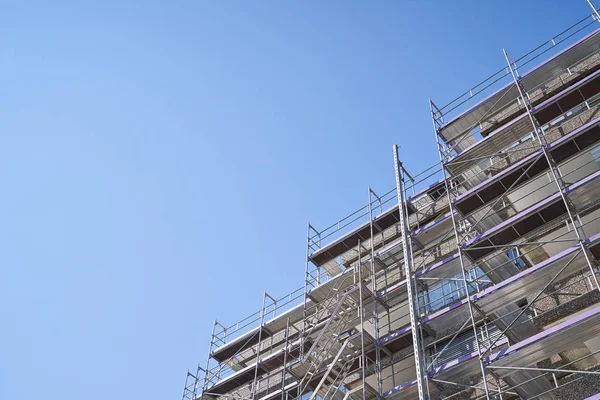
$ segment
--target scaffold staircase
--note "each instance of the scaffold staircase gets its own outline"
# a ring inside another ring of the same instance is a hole
[[[324,400],[343,400],[348,392],[342,386],[348,375],[353,372],[353,368],[361,354],[360,349],[351,349],[353,339],[360,338],[361,333],[355,333],[346,339],[324,374],[309,400],[314,400],[317,395]]]
[[[356,279],[356,271],[348,271],[347,275],[339,278],[321,303],[321,308],[310,320],[305,338],[312,342],[310,349],[302,356],[302,361],[296,368],[296,373],[303,376],[297,388],[300,397],[325,369],[325,371],[317,386],[312,392],[311,400],[316,396],[319,391],[327,393],[327,398],[343,400],[344,393],[338,390],[356,357],[356,346],[350,342],[361,333],[346,334],[352,327],[352,322],[359,318],[360,291]],[[313,342],[312,336],[316,329],[322,327]],[[355,283],[348,285],[348,279],[353,279]],[[325,397],[322,393],[319,397]]]
[[[356,311],[356,305],[352,303],[348,293],[344,293],[340,298],[338,302],[333,309],[329,318],[305,356],[303,364],[307,365],[306,371],[300,382],[299,388],[301,393],[306,389],[308,384],[313,380],[324,367],[325,363],[331,358],[331,354],[339,347],[338,352],[332,363],[333,364],[337,361],[342,354],[345,348],[349,338],[343,339],[340,337],[348,328],[349,322],[354,319],[354,315]]]

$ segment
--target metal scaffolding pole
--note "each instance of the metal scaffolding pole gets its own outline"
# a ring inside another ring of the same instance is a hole
[[[289,342],[289,337],[290,321],[289,316],[286,320],[285,336],[285,340],[283,356],[282,380],[281,385],[281,396],[282,400],[287,399],[287,393],[285,393],[286,380],[287,364],[287,358],[289,350],[288,348]]]
[[[377,282],[375,272],[375,255],[374,242],[373,211],[372,207],[371,194],[375,194],[374,193],[369,186],[368,190],[369,194],[368,199],[370,238],[370,259],[371,285],[373,308],[373,321],[375,345],[375,350],[376,360],[374,370],[377,381],[377,392],[380,396],[382,392],[381,367],[381,350],[379,340],[379,323],[377,294]],[[384,276],[388,275],[384,270]],[[381,200],[378,198],[381,204]]]
[[[256,353],[256,362],[254,374],[254,378],[252,383],[251,398],[253,400],[255,399],[257,389],[257,385],[258,371],[260,363],[260,352],[262,336],[263,324],[264,324],[265,304],[266,299],[267,295],[266,291],[264,291],[261,310],[260,315],[260,322],[258,334],[258,343]]]
[[[407,226],[404,178],[405,171],[398,157],[398,146],[394,144],[393,148],[396,182],[398,201],[400,229],[401,230],[404,262],[404,270],[406,283],[410,318],[414,352],[416,373],[417,377],[417,384],[419,399],[423,400],[425,399],[423,383],[423,372],[420,357],[420,342],[417,330],[417,319],[416,321],[417,311],[414,304],[413,281],[412,276],[413,269],[410,232]]]
[[[446,172],[445,163],[445,158],[443,152],[443,146],[440,142],[433,108],[435,107],[430,98],[430,109],[438,150],[446,191],[447,198],[454,231],[456,239],[456,246],[459,257],[460,264],[468,307],[472,328],[479,360],[480,369],[482,377],[483,385],[486,397],[489,399],[489,390],[486,377],[486,371],[485,366],[481,357],[481,350],[471,298],[469,294],[469,288],[466,276],[465,266],[459,233],[456,218],[457,212],[455,213],[450,195],[452,187],[451,182]]]
[[[358,269],[357,273],[358,277],[359,299],[359,317],[360,321],[361,349],[361,358],[360,365],[361,369],[362,391],[362,399],[366,400],[366,361],[365,357],[364,328],[364,319],[363,296],[363,286],[362,265],[362,261],[360,256],[361,252],[361,242],[359,238],[358,245],[358,258],[357,265]]]
[[[303,305],[303,313],[301,339],[302,341],[306,340],[305,335],[307,331],[307,319],[308,321],[307,308],[308,294],[310,282],[310,271],[309,267],[311,262],[310,260],[311,248],[311,231],[313,229],[310,223],[307,223],[307,238],[306,249],[305,272],[304,286]],[[299,357],[301,360],[304,356],[304,345],[301,345],[299,351]]]
[[[213,322],[211,333],[211,339],[209,348],[207,356],[206,366],[204,370],[204,377],[202,387],[202,391],[206,390],[207,388],[210,377],[209,376],[209,372],[211,356],[214,344],[214,342],[215,330],[218,323],[216,319],[216,317]],[[196,377],[199,379],[199,376]],[[199,366],[199,370],[201,369]]]

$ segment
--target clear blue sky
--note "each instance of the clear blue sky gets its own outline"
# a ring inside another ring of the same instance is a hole
[[[518,1],[497,2],[477,1],[278,2],[180,1],[71,2],[2,2],[0,13],[0,184],[1,188],[0,399],[180,399],[186,370],[204,361],[213,317],[230,323],[259,308],[263,289],[279,296],[303,284],[306,222],[322,227],[366,203],[368,185],[381,192],[394,186],[391,145],[399,142],[406,166],[414,172],[437,161],[427,99],[445,102],[504,65],[503,46],[516,57],[591,12],[585,1]]]

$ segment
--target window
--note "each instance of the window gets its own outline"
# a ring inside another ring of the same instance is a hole
[[[465,296],[465,291],[462,272],[452,277],[441,279],[437,282],[429,286],[429,288],[419,293],[419,304],[421,314],[426,314],[437,311],[445,306],[453,303],[459,300]],[[487,286],[491,283],[483,271],[478,266],[473,269],[466,271],[466,275],[468,290],[470,294],[478,291]]]
[[[446,189],[444,184],[443,186],[436,188],[435,189],[428,192],[429,196],[433,199],[436,200],[445,195]]]
[[[519,269],[520,269],[524,268],[526,264],[520,256],[520,253],[517,247],[514,247],[509,249],[506,253],[509,258],[515,266]]]

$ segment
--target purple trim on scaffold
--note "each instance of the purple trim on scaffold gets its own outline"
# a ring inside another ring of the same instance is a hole
[[[557,192],[542,201],[531,206],[510,218],[495,226],[487,231],[484,232],[466,242],[462,246],[463,248],[467,248],[478,242],[482,239],[487,237],[498,231],[503,229],[508,226],[516,222],[539,209],[543,208],[546,205],[557,200],[560,196],[560,193]]]
[[[478,352],[472,352],[440,366],[431,370],[428,374],[432,377],[442,372],[459,364],[472,359],[478,356]],[[391,395],[400,391],[408,389],[416,383],[416,378],[408,381],[389,390],[382,395],[385,397],[387,397]],[[497,347],[508,343],[508,339],[501,339],[496,343],[495,347]]]
[[[598,70],[583,79],[570,86],[541,103],[535,107],[532,108],[531,111],[533,113],[540,111],[549,105],[553,103],[558,100],[565,95],[575,90],[584,84],[588,81],[600,75],[600,70]]]
[[[591,174],[584,178],[569,186],[565,187],[565,192],[567,193],[571,192],[588,183],[600,177],[600,170],[599,170],[594,173]]]
[[[509,346],[505,349],[484,358],[486,364],[492,363],[508,355],[513,354],[521,350],[538,341],[554,335],[567,328],[573,326],[586,320],[597,316],[600,312],[600,306],[599,306],[541,332],[530,337],[513,345]],[[429,373],[431,377],[439,374],[466,361],[470,360],[478,356],[478,352],[472,352],[433,369]],[[413,379],[401,385],[395,387],[384,393],[384,398],[399,391],[407,389],[415,383],[417,379]],[[498,347],[508,343],[508,339],[502,339],[497,341],[494,347]]]
[[[489,178],[465,192],[453,200],[455,204],[471,196],[482,189],[501,179],[537,156],[541,155],[541,151],[539,150],[505,169],[500,173]],[[598,117],[571,132],[546,146],[547,149],[551,150],[569,141],[583,133],[590,128],[600,124],[600,117]]]
[[[524,164],[541,155],[543,153],[539,150],[533,153],[514,164],[505,169],[500,173],[489,178],[460,195],[456,197],[453,201],[454,204],[458,203],[463,200],[471,196],[482,189],[501,179],[515,170]]]
[[[533,343],[555,334],[558,332],[582,322],[589,318],[595,317],[596,315],[600,314],[600,306],[598,306],[552,327],[515,344],[510,346],[505,349],[486,358],[486,362],[491,363],[504,357],[510,354],[512,354],[532,344]]]
[[[439,184],[444,182],[444,179],[442,179],[438,181],[433,183],[426,187],[420,190],[414,194],[408,197],[407,200],[410,201],[426,192]]]
[[[572,139],[582,133],[583,133],[595,125],[598,125],[600,122],[600,117],[596,117],[596,118],[574,130],[568,134],[547,145],[546,149],[552,149],[559,146],[564,143]]]
[[[442,125],[439,130],[441,132],[445,128],[475,109],[480,106],[494,96],[504,90],[511,85],[515,83],[511,81],[511,82],[505,85],[485,98],[481,100],[477,103]],[[593,36],[600,31],[600,27],[589,34],[557,53],[547,59],[526,72],[522,76],[522,80],[528,75],[545,64],[551,61],[567,51],[575,47],[584,41]]]
[[[394,393],[396,393],[403,390],[408,389],[416,383],[417,383],[417,379],[415,378],[413,379],[395,387],[383,393],[383,397],[386,397]]]
[[[466,361],[470,360],[479,356],[479,352],[472,352],[449,362],[442,365],[431,370],[430,375],[434,376],[446,370]],[[494,347],[498,347],[503,345],[508,344],[508,339],[504,338],[499,340],[495,343]],[[486,350],[484,347],[482,350]]]
[[[439,223],[445,220],[452,215],[451,213],[453,212],[449,211],[440,217],[430,222],[418,229],[413,232],[413,236],[419,235],[420,234],[428,230]]]
[[[517,352],[540,340],[556,334],[560,331],[594,317],[600,314],[600,306],[599,306],[561,323],[508,347],[483,359],[487,365],[506,356]],[[472,352],[433,369],[429,373],[432,377],[439,374],[444,371],[474,358],[478,356],[478,352]],[[384,393],[384,398],[399,391],[407,389],[415,383],[417,379],[413,379],[401,385],[395,387]],[[502,339],[497,341],[494,347],[498,347],[508,343],[508,339]]]
[[[476,301],[487,296],[492,293],[514,282],[532,274],[568,255],[576,251],[580,248],[579,245],[575,245],[543,261],[504,280],[477,293],[472,296],[473,301]]]
[[[488,135],[481,140],[473,144],[454,156],[451,157],[445,164],[447,165],[462,157],[466,154],[482,144],[489,141],[501,132],[505,130],[509,127],[521,121],[522,119],[527,117],[527,113],[524,113],[519,116],[513,119],[507,123],[496,129]]]
[[[396,330],[392,333],[387,335],[380,339],[380,344],[384,344],[390,341],[395,338],[402,336],[407,333],[411,331],[411,327],[409,323],[408,325]]]
[[[446,264],[459,257],[459,253],[455,253],[438,262],[428,267],[416,272],[414,276],[419,277],[433,270],[437,269]]]

